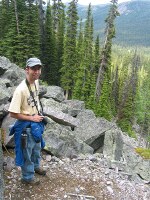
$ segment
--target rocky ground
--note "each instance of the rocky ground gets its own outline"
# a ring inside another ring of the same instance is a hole
[[[7,164],[4,171],[5,190],[4,199],[7,200],[73,200],[136,200],[150,200],[150,183],[141,179],[136,175],[132,175],[122,172],[118,171],[118,169],[109,168],[107,160],[100,154],[81,156],[72,160],[68,158],[60,159],[52,157],[45,152],[42,152],[42,159],[41,164],[43,168],[47,169],[47,175],[43,177],[36,175],[41,181],[40,185],[36,186],[27,186],[21,183],[20,178],[20,168],[14,166],[14,156],[12,152],[11,156],[6,152],[4,152],[4,159]]]

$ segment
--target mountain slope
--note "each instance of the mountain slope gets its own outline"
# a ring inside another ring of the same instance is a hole
[[[137,1],[134,0],[130,2],[125,2],[118,5],[118,10],[120,14],[120,15],[116,20],[116,38],[114,39],[114,43],[123,45],[140,46],[150,46],[150,1],[146,0],[143,0]],[[96,5],[92,6],[92,9],[94,21],[94,32],[95,36],[100,35],[101,41],[102,41],[104,37],[105,27],[105,20],[109,10],[110,6],[111,5],[105,4],[107,5]],[[79,5],[78,8],[78,13],[83,22],[86,20],[86,15],[88,7],[88,6]]]

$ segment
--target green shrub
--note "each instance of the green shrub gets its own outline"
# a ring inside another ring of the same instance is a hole
[[[137,148],[135,149],[136,153],[137,153],[142,157],[145,159],[150,159],[150,149]]]

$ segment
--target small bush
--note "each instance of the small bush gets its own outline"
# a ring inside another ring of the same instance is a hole
[[[137,153],[142,157],[145,159],[150,159],[150,149],[137,148],[135,149],[136,153]]]

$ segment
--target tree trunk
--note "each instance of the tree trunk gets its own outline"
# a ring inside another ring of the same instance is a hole
[[[17,32],[19,35],[20,30],[19,32],[19,21],[18,17],[17,4],[16,0],[14,0],[14,7],[15,11],[16,23]]]
[[[100,65],[100,66],[99,70],[96,84],[95,97],[96,101],[98,102],[101,95],[101,91],[104,79],[104,76],[107,63],[106,62],[105,56],[104,54]]]

